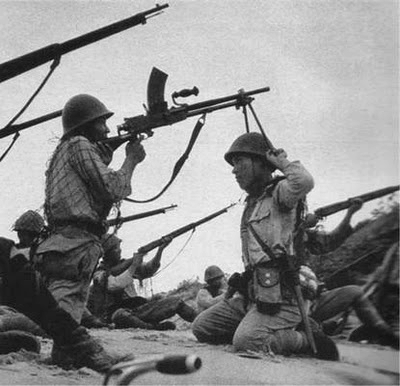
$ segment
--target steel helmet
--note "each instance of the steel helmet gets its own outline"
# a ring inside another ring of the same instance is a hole
[[[251,133],[246,133],[240,136],[234,141],[229,149],[224,156],[225,160],[231,165],[233,166],[232,161],[233,156],[240,154],[260,156],[264,159],[265,157],[265,153],[270,149],[263,137],[260,133],[254,132],[249,132]]]
[[[99,99],[87,94],[79,94],[68,100],[62,111],[62,122],[64,131],[64,135],[98,118],[103,117],[107,118],[111,117],[114,113],[107,109],[105,105]]]
[[[204,276],[204,281],[207,282],[210,280],[220,277],[224,277],[224,273],[218,266],[214,265],[213,265],[206,268]]]
[[[20,216],[16,221],[13,227],[13,230],[18,231],[29,231],[37,233],[40,233],[44,226],[45,225],[44,220],[40,214],[32,210],[29,210]]]

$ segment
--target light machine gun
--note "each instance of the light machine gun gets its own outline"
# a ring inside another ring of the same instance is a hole
[[[168,75],[157,68],[153,68],[148,82],[147,95],[148,106],[146,108],[146,114],[125,118],[125,122],[117,127],[118,131],[118,136],[109,138],[103,141],[109,143],[122,142],[135,139],[142,134],[149,136],[153,134],[152,130],[159,127],[171,125],[193,116],[201,115],[218,110],[230,107],[234,107],[238,108],[247,105],[253,101],[252,95],[267,92],[271,89],[266,87],[245,92],[241,90],[236,94],[209,100],[190,105],[177,103],[176,99],[180,97],[187,97],[191,95],[198,95],[199,90],[196,86],[192,89],[184,89],[171,95],[175,106],[168,108],[168,104],[164,99],[164,93],[165,85]],[[53,119],[62,116],[62,110],[59,110],[22,123],[9,126],[0,130],[0,138],[4,138],[17,132]]]
[[[146,114],[123,119],[124,123],[118,126],[118,136],[109,138],[102,142],[110,143],[135,139],[141,135],[152,136],[155,128],[166,126],[185,120],[190,117],[202,115],[215,111],[231,107],[239,108],[250,104],[253,100],[253,95],[270,91],[268,87],[260,88],[246,92],[242,89],[235,94],[219,98],[208,100],[190,105],[176,102],[178,97],[187,97],[193,95],[197,96],[199,92],[197,86],[190,89],[184,89],[178,92],[174,92],[171,96],[175,106],[168,108],[168,105],[164,98],[164,91],[166,82],[168,75],[162,71],[154,67],[151,73],[148,84],[147,93],[147,98],[148,104],[146,108]]]
[[[146,114],[125,118],[123,123],[117,127],[118,135],[101,141],[101,143],[106,144],[114,150],[127,141],[133,141],[152,136],[154,128],[168,126],[194,116],[201,116],[198,120],[193,131],[186,150],[176,163],[170,180],[158,194],[148,200],[135,200],[128,198],[124,200],[139,203],[151,202],[161,196],[172,183],[182,168],[190,153],[205,122],[206,113],[232,107],[243,109],[247,131],[249,131],[246,107],[249,107],[258,125],[261,126],[251,104],[254,100],[253,95],[270,91],[269,86],[245,92],[242,88],[235,94],[192,104],[178,103],[176,99],[180,97],[187,97],[191,95],[198,95],[198,88],[184,89],[171,95],[174,105],[169,108],[164,98],[164,90],[168,75],[157,68],[153,68],[148,82]],[[22,130],[58,117],[62,115],[62,109],[24,123],[13,125],[9,125],[0,130],[0,138],[17,133]]]

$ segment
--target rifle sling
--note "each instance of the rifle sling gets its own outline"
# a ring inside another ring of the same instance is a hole
[[[151,198],[146,200],[138,200],[127,198],[123,199],[130,202],[139,203],[145,203],[153,201],[160,197],[168,188],[176,178],[188,157],[190,153],[205,122],[205,114],[203,114],[198,120],[194,128],[190,139],[187,147],[185,151],[175,164],[170,180],[158,194]]]

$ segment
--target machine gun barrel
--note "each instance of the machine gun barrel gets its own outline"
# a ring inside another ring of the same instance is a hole
[[[331,215],[342,210],[347,209],[352,205],[353,200],[360,199],[364,202],[370,201],[377,198],[396,192],[400,189],[400,185],[397,185],[373,191],[350,198],[349,199],[325,206],[316,209],[314,213],[316,217],[321,218]]]
[[[164,243],[165,238],[175,238],[189,231],[194,229],[198,226],[205,223],[226,212],[233,206],[237,204],[232,204],[199,220],[179,228],[172,232],[143,246],[138,249],[138,253],[147,253],[152,250],[160,246]]]
[[[159,214],[165,213],[169,210],[173,210],[178,206],[174,204],[167,207],[165,207],[133,215],[109,220],[108,219],[107,224],[110,226],[118,225],[126,222],[133,221],[151,216]]]
[[[265,87],[246,92],[241,91],[236,94],[209,100],[193,104],[184,104],[177,107],[165,108],[163,111],[155,113],[150,112],[145,115],[141,115],[129,118],[125,118],[125,122],[118,126],[119,135],[102,140],[103,143],[107,143],[111,145],[114,143],[121,143],[121,141],[128,141],[134,139],[142,134],[152,135],[152,130],[156,128],[174,124],[190,117],[223,109],[230,107],[236,107],[243,106],[249,102],[249,98],[253,95],[269,91],[270,87]],[[126,133],[121,134],[122,131]]]
[[[170,5],[162,4],[150,9],[104,27],[61,43],[52,44],[27,54],[6,62],[0,64],[0,83],[35,68],[47,62],[61,57],[62,55],[118,33],[135,26],[139,24],[145,24],[148,16],[156,14]]]
[[[240,100],[253,95],[270,91],[270,87],[265,87],[245,92],[241,92],[228,96],[209,100],[189,105],[186,106],[187,112],[192,111],[203,108],[211,106],[216,106],[222,103],[232,101],[236,101],[240,106]]]

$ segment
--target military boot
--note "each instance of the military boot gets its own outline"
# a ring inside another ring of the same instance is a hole
[[[314,354],[316,358],[325,360],[338,361],[340,358],[338,349],[335,342],[323,332],[322,328],[312,317],[308,317],[317,352],[318,353]],[[301,322],[296,329],[296,330],[302,334],[304,342],[304,346],[306,353],[312,353],[311,347],[308,340],[305,330],[304,324],[305,323]]]
[[[171,321],[165,321],[163,322],[154,324],[153,327],[153,329],[161,331],[171,330],[175,330],[176,328],[176,324]]]
[[[113,356],[106,352],[102,345],[87,333],[86,329],[82,327],[78,327],[73,333],[71,342],[64,345],[59,345],[54,343],[51,355],[53,363],[65,369],[87,367],[101,373],[107,372],[111,367],[122,360],[128,358]]]

